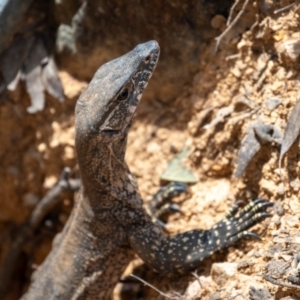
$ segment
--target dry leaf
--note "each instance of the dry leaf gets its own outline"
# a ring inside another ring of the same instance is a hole
[[[64,100],[64,93],[62,85],[60,80],[58,76],[58,71],[53,57],[51,55],[48,60],[47,64],[42,68],[42,80],[45,88],[49,94],[57,99],[61,102],[65,101]]]
[[[260,149],[261,148],[261,144],[260,143],[256,137],[255,132],[253,129],[253,124],[250,124],[247,130],[247,133],[241,144],[241,146],[238,152],[237,163],[237,168],[235,174],[236,177],[242,177],[244,173],[246,168],[255,155]]]
[[[300,97],[292,110],[287,122],[281,147],[279,161],[279,168],[281,171],[281,164],[283,156],[285,155],[292,145],[298,136],[300,128]]]
[[[300,40],[296,39],[297,40],[288,40],[284,42],[284,46],[287,54],[293,61],[296,61],[299,56],[300,52]]]
[[[234,106],[232,105],[221,108],[221,109],[218,110],[215,118],[208,124],[202,127],[206,130],[210,129],[216,126],[218,123],[223,122],[224,122],[225,118],[229,116],[234,110]]]
[[[167,168],[160,177],[162,180],[180,182],[193,183],[197,183],[198,179],[195,174],[194,174],[189,170],[185,167],[183,163],[184,159],[188,157],[190,153],[190,149],[188,147],[184,147],[182,151],[176,155],[174,159],[170,162]]]
[[[260,149],[263,144],[268,143],[275,142],[279,144],[282,142],[282,134],[280,130],[275,126],[271,124],[263,124],[259,118],[257,121],[251,123],[248,127],[246,137],[243,139],[242,144],[238,152],[237,167],[235,174],[236,177],[241,177],[244,173],[247,166],[256,154]]]

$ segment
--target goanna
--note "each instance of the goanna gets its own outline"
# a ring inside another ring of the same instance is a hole
[[[269,215],[263,209],[270,204],[261,200],[256,200],[237,213],[236,209],[223,220],[218,223],[210,230],[194,230],[173,236],[165,236],[160,227],[154,224],[143,208],[142,201],[135,182],[124,160],[128,132],[138,103],[158,61],[160,49],[156,41],[149,41],[136,47],[130,52],[101,66],[90,83],[77,102],[75,112],[76,148],[82,184],[71,215],[61,234],[55,238],[52,250],[44,262],[34,274],[28,292],[23,296],[22,300],[45,299],[74,299],[110,299],[112,290],[135,253],[139,255],[147,265],[157,272],[164,273],[187,271],[199,267],[201,261],[220,249],[230,246],[244,236],[256,236],[255,233],[245,231],[259,220]]]

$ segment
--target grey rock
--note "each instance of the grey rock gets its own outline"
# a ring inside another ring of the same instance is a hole
[[[265,104],[268,109],[272,111],[273,110],[277,108],[282,102],[282,100],[280,98],[276,97],[271,97],[267,99],[266,98]]]
[[[68,43],[59,56],[61,66],[80,78],[88,80],[92,78],[98,66],[130,50],[133,46],[151,38],[157,40],[162,47],[161,62],[150,83],[150,87],[145,93],[144,98],[155,98],[167,102],[177,97],[182,91],[185,85],[191,83],[194,75],[198,70],[203,45],[218,35],[219,31],[211,27],[211,19],[217,14],[226,15],[233,1],[197,1],[193,2],[180,0],[171,1],[124,1],[86,0],[82,5],[73,18],[72,22],[73,39],[76,45],[76,54],[70,55],[69,49],[74,49],[72,38],[59,34],[57,44],[62,45]],[[78,1],[60,1],[60,5],[56,5],[58,17],[61,23],[68,24],[71,13],[76,5],[71,6],[70,2],[78,4]]]

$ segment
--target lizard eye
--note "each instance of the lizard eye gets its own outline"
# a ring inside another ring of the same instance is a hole
[[[129,91],[128,88],[123,88],[125,89],[122,89],[117,98],[117,100],[118,100],[122,101],[127,99],[129,95]]]

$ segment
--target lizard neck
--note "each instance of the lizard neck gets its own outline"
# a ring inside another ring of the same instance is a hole
[[[130,205],[137,206],[141,206],[142,201],[137,189],[137,186],[135,180],[129,170],[124,158],[127,142],[127,134],[124,134],[123,138],[117,139],[112,143],[90,135],[77,130],[76,135],[76,147],[79,167],[81,175],[84,193],[86,198],[88,199],[92,206],[99,208],[108,208],[114,205],[112,200],[117,199],[125,202]]]

